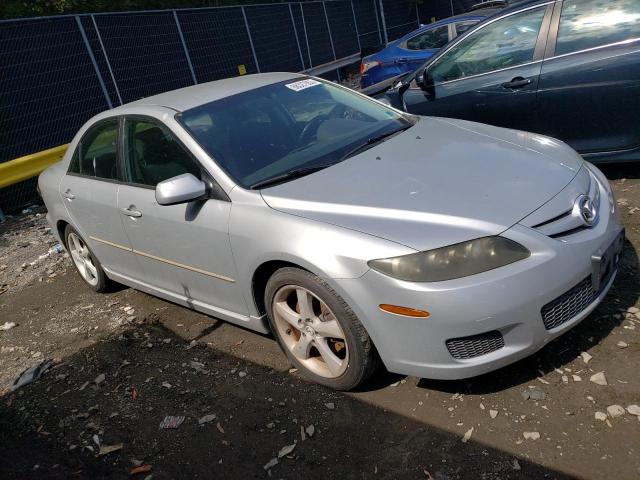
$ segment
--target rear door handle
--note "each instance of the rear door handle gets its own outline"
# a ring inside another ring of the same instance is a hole
[[[135,218],[138,218],[142,216],[142,215],[141,211],[135,210],[135,206],[131,205],[133,206],[131,206],[127,208],[122,208],[120,209],[121,213],[127,216]]]
[[[504,83],[503,82],[502,87],[510,89],[518,89],[526,86],[532,83],[531,79],[520,77],[515,77],[509,82]]]
[[[398,58],[397,60],[396,58],[396,63],[399,64],[404,64],[408,63],[408,59],[406,58]]]
[[[61,195],[65,198],[69,200],[71,200],[75,199],[75,195],[71,193],[71,191],[70,189],[66,189]]]

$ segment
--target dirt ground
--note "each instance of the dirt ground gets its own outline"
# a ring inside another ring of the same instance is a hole
[[[640,246],[640,184],[637,167],[605,168],[615,190],[628,237],[620,273],[608,297],[589,318],[530,358],[493,373],[467,381],[432,381],[381,372],[357,392],[341,394],[306,382],[288,365],[273,339],[225,323],[124,287],[106,295],[95,294],[83,285],[64,252],[36,260],[55,244],[40,208],[14,218],[0,226],[0,479],[56,478],[282,478],[425,479],[430,480],[555,478],[640,479],[640,418],[625,411],[628,406],[640,404],[640,313],[635,314],[640,292],[637,251]],[[8,386],[23,370],[51,358],[53,366],[39,379],[12,392]],[[186,417],[177,429],[162,429],[158,426],[167,415]],[[603,371],[608,385],[592,383],[591,376]]]

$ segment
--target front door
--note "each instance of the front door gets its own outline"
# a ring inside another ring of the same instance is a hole
[[[505,16],[480,28],[455,44],[428,66],[427,84],[432,86],[424,90],[414,84],[404,94],[404,102],[409,113],[457,118],[517,129],[530,129],[535,109],[538,83],[542,58],[552,7],[543,5]]]
[[[109,270],[135,278],[139,272],[117,208],[119,171],[118,162],[118,119],[114,118],[99,122],[89,128],[80,141],[74,153],[67,173],[60,183],[60,194],[74,226],[89,245],[102,265]]]
[[[232,203],[225,199],[210,199],[168,206],[159,205],[156,201],[155,186],[162,181],[188,172],[202,179],[202,167],[165,125],[154,119],[134,116],[125,119],[124,158],[125,184],[121,185],[118,204],[134,252],[142,265],[145,283],[179,297],[192,307],[215,307],[220,313],[248,315],[248,309],[239,288],[228,235],[228,221]]]

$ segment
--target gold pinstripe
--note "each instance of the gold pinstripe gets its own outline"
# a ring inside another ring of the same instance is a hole
[[[219,274],[211,272],[177,262],[134,249],[112,242],[93,236],[89,236],[89,238],[97,242],[130,252],[154,260],[201,274],[222,280],[228,282],[233,283],[236,281],[229,277]]]

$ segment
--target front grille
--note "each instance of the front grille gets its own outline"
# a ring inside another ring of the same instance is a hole
[[[446,341],[447,348],[452,356],[457,359],[465,359],[472,358],[490,353],[504,347],[504,340],[502,334],[496,330],[472,336],[450,339]]]
[[[592,287],[591,277],[589,276],[583,280],[578,284],[554,300],[543,306],[541,312],[545,329],[550,330],[561,325],[577,315],[589,306],[596,298],[598,294]]]

